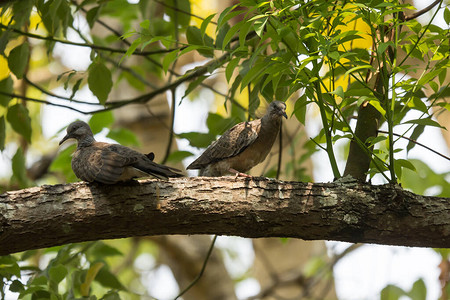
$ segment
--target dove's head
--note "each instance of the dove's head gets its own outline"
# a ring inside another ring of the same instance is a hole
[[[59,146],[60,145],[67,140],[72,138],[77,140],[78,142],[79,147],[81,145],[79,144],[87,145],[93,143],[95,140],[93,136],[93,134],[89,126],[86,122],[80,121],[76,121],[72,123],[67,127],[67,133],[65,137],[59,142]]]
[[[279,119],[282,117],[288,118],[286,112],[286,105],[284,102],[278,101],[275,101],[271,102],[267,111],[267,115],[272,116],[270,117],[275,118]]]

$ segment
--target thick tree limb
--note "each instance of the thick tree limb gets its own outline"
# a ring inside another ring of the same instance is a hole
[[[450,199],[415,195],[396,186],[387,185],[377,186],[355,183],[319,183],[285,182],[263,178],[243,179],[230,177],[214,178],[178,178],[170,181],[147,180],[114,186],[81,183],[36,187],[0,194],[0,255],[31,249],[60,245],[65,243],[148,235],[181,234],[208,234],[231,235],[246,237],[290,237],[311,240],[317,239],[395,245],[434,247],[450,247]]]

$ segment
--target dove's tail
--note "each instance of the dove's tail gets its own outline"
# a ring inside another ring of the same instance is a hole
[[[181,173],[181,171],[175,168],[170,167],[163,165],[158,164],[152,161],[145,161],[147,162],[142,162],[134,166],[136,168],[142,171],[160,179],[166,179],[170,177],[181,177],[185,176]]]

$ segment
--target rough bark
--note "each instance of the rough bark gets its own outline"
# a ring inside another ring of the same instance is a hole
[[[207,234],[230,235],[255,238],[260,237],[289,237],[310,240],[329,240],[411,246],[436,247],[450,247],[450,202],[448,198],[419,196],[392,185],[377,186],[355,183],[319,183],[285,182],[263,178],[243,179],[230,177],[214,178],[185,178],[167,181],[149,180],[114,186],[81,183],[36,187],[0,194],[0,255],[24,250],[58,245],[73,242],[147,235],[180,234]]]

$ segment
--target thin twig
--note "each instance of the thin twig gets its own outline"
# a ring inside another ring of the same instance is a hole
[[[240,109],[245,111],[246,109],[236,101],[236,99],[228,97],[227,94],[222,93],[213,87],[206,84],[203,82],[199,84],[203,87],[207,88],[216,94],[225,98],[229,100],[234,104]],[[120,39],[120,41],[130,47],[131,43],[122,37],[122,34],[101,20],[97,18],[96,22],[103,26],[105,28],[113,33]],[[144,58],[158,67],[162,69],[162,64],[147,56],[144,56]],[[257,35],[254,31],[247,34],[247,39],[251,39],[253,37]],[[183,76],[175,71],[171,69],[167,70],[172,74],[178,77]],[[85,9],[77,4],[75,0],[71,1],[85,13],[88,13]],[[238,41],[239,37],[235,37],[229,42],[232,43]]]
[[[164,164],[166,163],[171,151],[173,139],[174,139],[174,125],[175,121],[176,103],[176,86],[171,91],[171,118],[170,122],[169,136],[164,157],[161,163]],[[175,33],[175,38],[176,42],[175,46],[178,47],[179,42],[178,19],[178,10],[176,10],[174,15]],[[173,63],[171,68],[174,72],[178,61],[178,56]],[[168,80],[168,83],[171,83],[174,75],[173,73],[170,73]],[[177,0],[174,0],[174,4],[177,5]]]
[[[23,78],[27,83],[35,88],[44,94],[53,97],[63,100],[67,100],[72,102],[75,103],[90,105],[100,105],[97,103],[95,103],[72,99],[69,97],[64,96],[55,94],[55,93],[49,91],[37,84],[28,79],[28,77],[27,76],[23,76]]]
[[[426,13],[432,9],[432,8],[444,0],[436,0],[431,4],[423,9],[419,11],[418,11],[412,15],[405,18],[405,21],[410,21],[408,20],[414,19]]]
[[[415,140],[399,134],[393,133],[393,135],[394,135],[401,138],[405,139],[422,147],[450,161],[450,157],[447,156],[443,154],[438,152],[439,151],[434,150],[427,146],[423,144],[418,142]],[[378,130],[379,133],[387,134],[387,132],[382,130]]]
[[[54,42],[75,46],[83,47],[87,47],[92,49],[99,50],[107,51],[113,53],[120,53],[124,54],[128,52],[126,50],[101,46],[89,43],[82,43],[74,42],[67,40],[58,39],[51,36],[43,36],[31,33],[25,32],[15,28],[11,28],[7,26],[0,23],[0,29],[9,29],[21,35],[36,39],[44,40]],[[161,49],[150,51],[142,51],[138,50],[134,51],[132,55],[146,56],[171,52],[175,50],[181,50],[188,46],[186,46],[176,49]]]
[[[85,114],[89,114],[89,112],[85,112],[72,107],[67,105],[58,104],[43,100],[29,97],[20,95],[13,93],[8,93],[1,91],[0,90],[0,94],[3,95],[8,96],[12,98],[17,98],[22,100],[35,102],[48,105],[65,108],[75,111],[79,113]]]
[[[277,288],[283,286],[292,285],[296,285],[303,288],[303,293],[294,299],[303,299],[310,294],[311,289],[315,286],[325,277],[325,273],[332,269],[336,264],[340,260],[351,252],[357,249],[364,244],[353,244],[345,249],[342,253],[336,255],[331,258],[330,262],[321,268],[311,277],[307,277],[304,272],[294,273],[290,272],[286,272],[280,275],[276,274],[271,274],[273,281],[269,285],[265,287],[256,295],[247,298],[247,300],[260,299],[275,294]]]
[[[280,171],[281,171],[282,157],[283,146],[282,137],[283,132],[282,129],[282,125],[280,125],[279,134],[279,146],[278,161],[276,177],[276,179],[279,179]]]
[[[174,299],[175,300],[177,299],[183,295],[188,291],[199,281],[203,274],[206,268],[207,264],[208,261],[211,255],[214,248],[215,243],[217,238],[217,235],[214,236],[209,249],[206,256],[199,274],[197,276],[188,286],[177,295]]]

